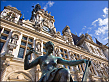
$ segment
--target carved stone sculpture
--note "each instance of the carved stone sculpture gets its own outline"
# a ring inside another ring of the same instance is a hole
[[[36,46],[36,50],[40,52],[41,52],[41,44],[38,42]]]

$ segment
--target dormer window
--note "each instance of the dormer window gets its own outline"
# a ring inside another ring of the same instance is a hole
[[[92,46],[90,46],[91,49],[94,54],[94,50]]]

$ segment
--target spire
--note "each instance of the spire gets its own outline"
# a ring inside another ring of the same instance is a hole
[[[77,32],[74,33],[77,35]]]
[[[96,41],[96,44],[101,45],[103,44],[97,40],[98,39],[94,37]]]
[[[23,15],[23,19],[22,17],[23,21],[25,17],[24,18],[24,14]]]

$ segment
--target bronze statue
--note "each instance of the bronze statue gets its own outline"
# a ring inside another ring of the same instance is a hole
[[[41,70],[42,74],[41,77],[38,82],[52,82],[56,81],[61,82],[73,82],[72,78],[69,71],[65,68],[58,68],[56,67],[58,63],[59,64],[73,66],[84,63],[88,62],[89,61],[84,59],[82,60],[70,60],[72,61],[65,60],[60,57],[56,57],[52,55],[52,53],[54,49],[54,44],[50,41],[46,43],[45,46],[47,53],[46,51],[46,55],[37,57],[35,60],[30,63],[29,64],[28,55],[29,55],[34,52],[36,51],[34,49],[30,49],[30,51],[26,54],[24,62],[24,69],[27,70],[33,67],[38,65],[39,63]]]

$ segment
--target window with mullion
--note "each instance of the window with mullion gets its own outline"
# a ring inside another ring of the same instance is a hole
[[[6,40],[7,38],[7,36],[1,35],[1,39],[2,39]]]
[[[27,40],[27,37],[23,36],[22,38],[23,40]]]
[[[33,39],[29,38],[28,40],[29,42],[33,42]]]
[[[4,29],[3,33],[8,34],[9,34],[9,31],[5,30]]]
[[[61,56],[62,57],[64,57],[62,53]]]
[[[63,52],[62,48],[61,50],[60,48],[60,52]]]
[[[64,51],[65,55],[67,51]]]
[[[28,55],[28,59],[31,60],[31,55]],[[29,50],[28,48],[26,51],[26,55],[29,51]]]
[[[67,54],[66,56],[65,54],[65,58],[68,58]]]
[[[1,52],[1,51],[4,45],[4,44],[5,43],[0,41],[0,54]]]
[[[23,58],[25,50],[25,48],[20,47],[19,53],[18,56],[19,58]]]
[[[32,44],[29,44],[28,42],[28,47],[32,48]]]
[[[22,40],[21,45],[26,46],[26,42],[23,42]]]

